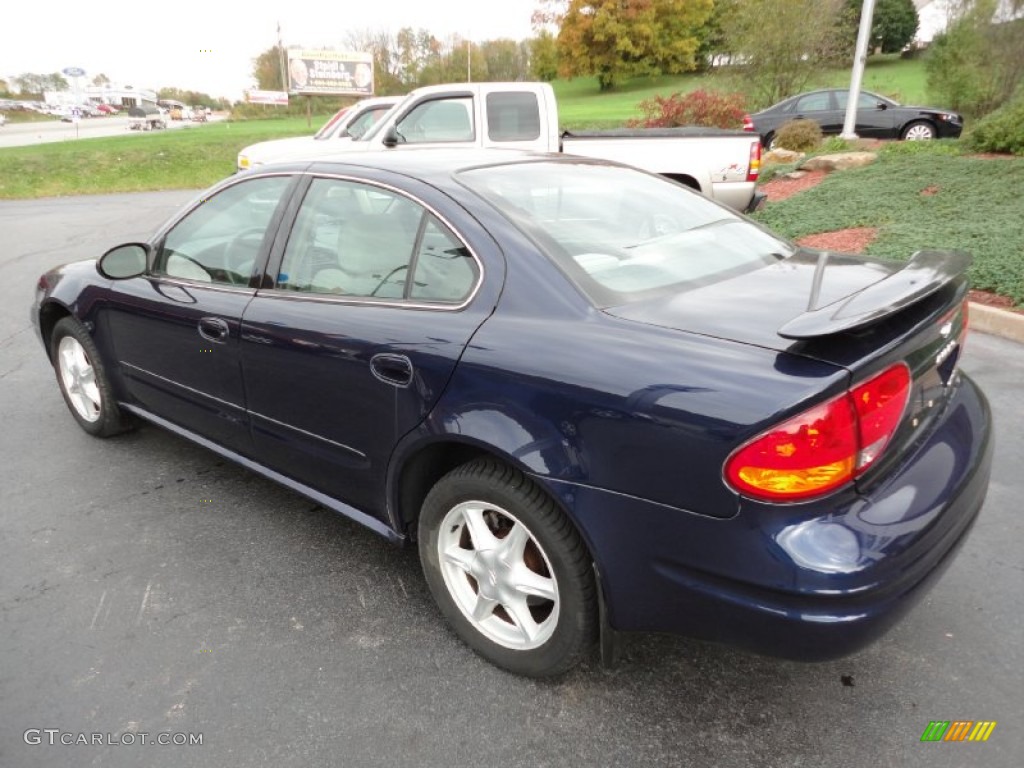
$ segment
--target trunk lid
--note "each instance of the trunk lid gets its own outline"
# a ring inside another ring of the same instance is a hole
[[[958,380],[955,374],[967,326],[966,305],[967,282],[964,274],[971,257],[957,252],[918,252],[906,264],[826,252],[800,251],[774,265],[680,293],[608,308],[605,312],[627,320],[709,336],[827,362],[848,370],[852,387],[896,363],[905,362],[913,376],[910,399],[897,432],[880,460],[857,482],[862,486],[922,437],[949,398]],[[793,412],[807,407],[808,403],[794,403]]]

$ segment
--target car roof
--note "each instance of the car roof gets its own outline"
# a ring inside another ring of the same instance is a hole
[[[443,149],[423,148],[410,150],[388,150],[359,153],[340,153],[334,156],[317,157],[306,160],[290,160],[285,163],[263,165],[257,173],[261,175],[286,171],[304,171],[324,173],[342,173],[354,167],[385,171],[415,177],[442,187],[456,173],[476,168],[539,162],[552,162],[570,165],[577,164],[617,166],[619,164],[608,161],[550,153],[508,149]]]

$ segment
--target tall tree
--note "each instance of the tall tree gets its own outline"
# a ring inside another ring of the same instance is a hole
[[[283,91],[287,89],[282,79],[282,48],[276,45],[259,54],[253,61],[252,77],[256,80],[258,89],[262,90]]]
[[[744,0],[724,0],[725,9],[720,20],[723,40],[722,46],[742,68],[742,75],[754,93],[756,103],[766,105],[803,90],[812,74],[824,64],[832,62],[842,51],[840,18],[846,0],[761,0],[755,3]]]
[[[99,73],[92,80],[92,85],[96,86],[100,86],[109,85],[111,82],[110,78],[103,73]]]
[[[904,49],[913,39],[917,32],[919,21],[917,10],[912,0],[876,0],[872,21],[870,44],[871,50],[883,53],[895,53]],[[849,49],[851,53],[854,49],[863,7],[863,0],[847,0],[845,35],[849,41]]]
[[[699,31],[711,16],[713,0],[570,0],[560,20],[557,41],[561,75],[568,77],[597,75],[600,90],[608,90],[629,77],[690,71],[697,67],[696,56],[700,42]]]
[[[998,108],[1024,85],[1024,0],[950,0],[951,16],[949,25],[944,33],[936,37],[929,49],[927,62],[928,88],[932,99],[975,117]]]
[[[553,34],[545,29],[541,29],[528,43],[530,50],[530,67],[529,74],[534,79],[549,82],[555,79],[558,74],[558,57],[556,40]]]

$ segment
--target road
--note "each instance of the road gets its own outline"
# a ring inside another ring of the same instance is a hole
[[[997,418],[998,445],[989,500],[960,556],[926,600],[881,641],[851,658],[812,665],[773,660],[679,637],[631,637],[620,665],[608,671],[593,662],[554,682],[517,679],[482,662],[450,634],[428,596],[414,552],[397,548],[341,517],[154,427],[104,442],[83,434],[68,413],[26,316],[37,274],[56,263],[97,254],[111,244],[144,236],[193,193],[178,192],[0,203],[0,422],[3,426],[0,470],[0,766],[274,766],[688,766],[738,768],[861,766],[1018,766],[1024,750],[1024,568],[1022,564],[1024,468],[1024,347],[991,336],[971,335],[963,364],[989,394]],[[920,743],[929,720],[995,720],[999,724],[985,744]],[[140,733],[202,734],[203,745],[141,746]],[[136,744],[63,746],[58,741],[96,733]],[[40,744],[26,744],[28,729],[38,729]],[[43,729],[58,729],[52,747]]]
[[[82,118],[77,125],[55,119],[46,122],[8,123],[0,128],[0,148],[66,141],[128,134],[135,135],[145,135],[145,131],[130,131],[129,126],[130,117],[122,116]],[[176,130],[195,124],[187,121],[168,121],[168,129]],[[221,119],[215,115],[210,120]]]

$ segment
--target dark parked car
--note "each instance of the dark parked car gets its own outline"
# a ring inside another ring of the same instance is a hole
[[[953,111],[927,107],[905,106],[885,97],[862,90],[859,95],[855,131],[861,138],[921,140],[926,139],[959,137],[963,129],[963,117]],[[849,95],[847,89],[827,89],[800,94],[750,116],[754,130],[760,135],[764,146],[770,148],[780,126],[793,119],[808,119],[817,122],[825,135],[837,135],[842,132]]]
[[[40,277],[32,317],[71,413],[85,431],[105,438],[140,420],[162,426],[369,527],[394,542],[417,542],[429,589],[456,632],[485,658],[517,673],[546,676],[570,668],[599,636],[608,650],[617,631],[675,631],[798,659],[835,658],[876,638],[925,593],[962,543],[983,503],[989,480],[993,429],[986,399],[957,365],[966,331],[967,255],[921,251],[905,264],[800,249],[681,185],[625,167],[565,156],[424,151],[275,166],[231,178],[204,193],[147,241],[116,246],[101,258],[62,266]]]

